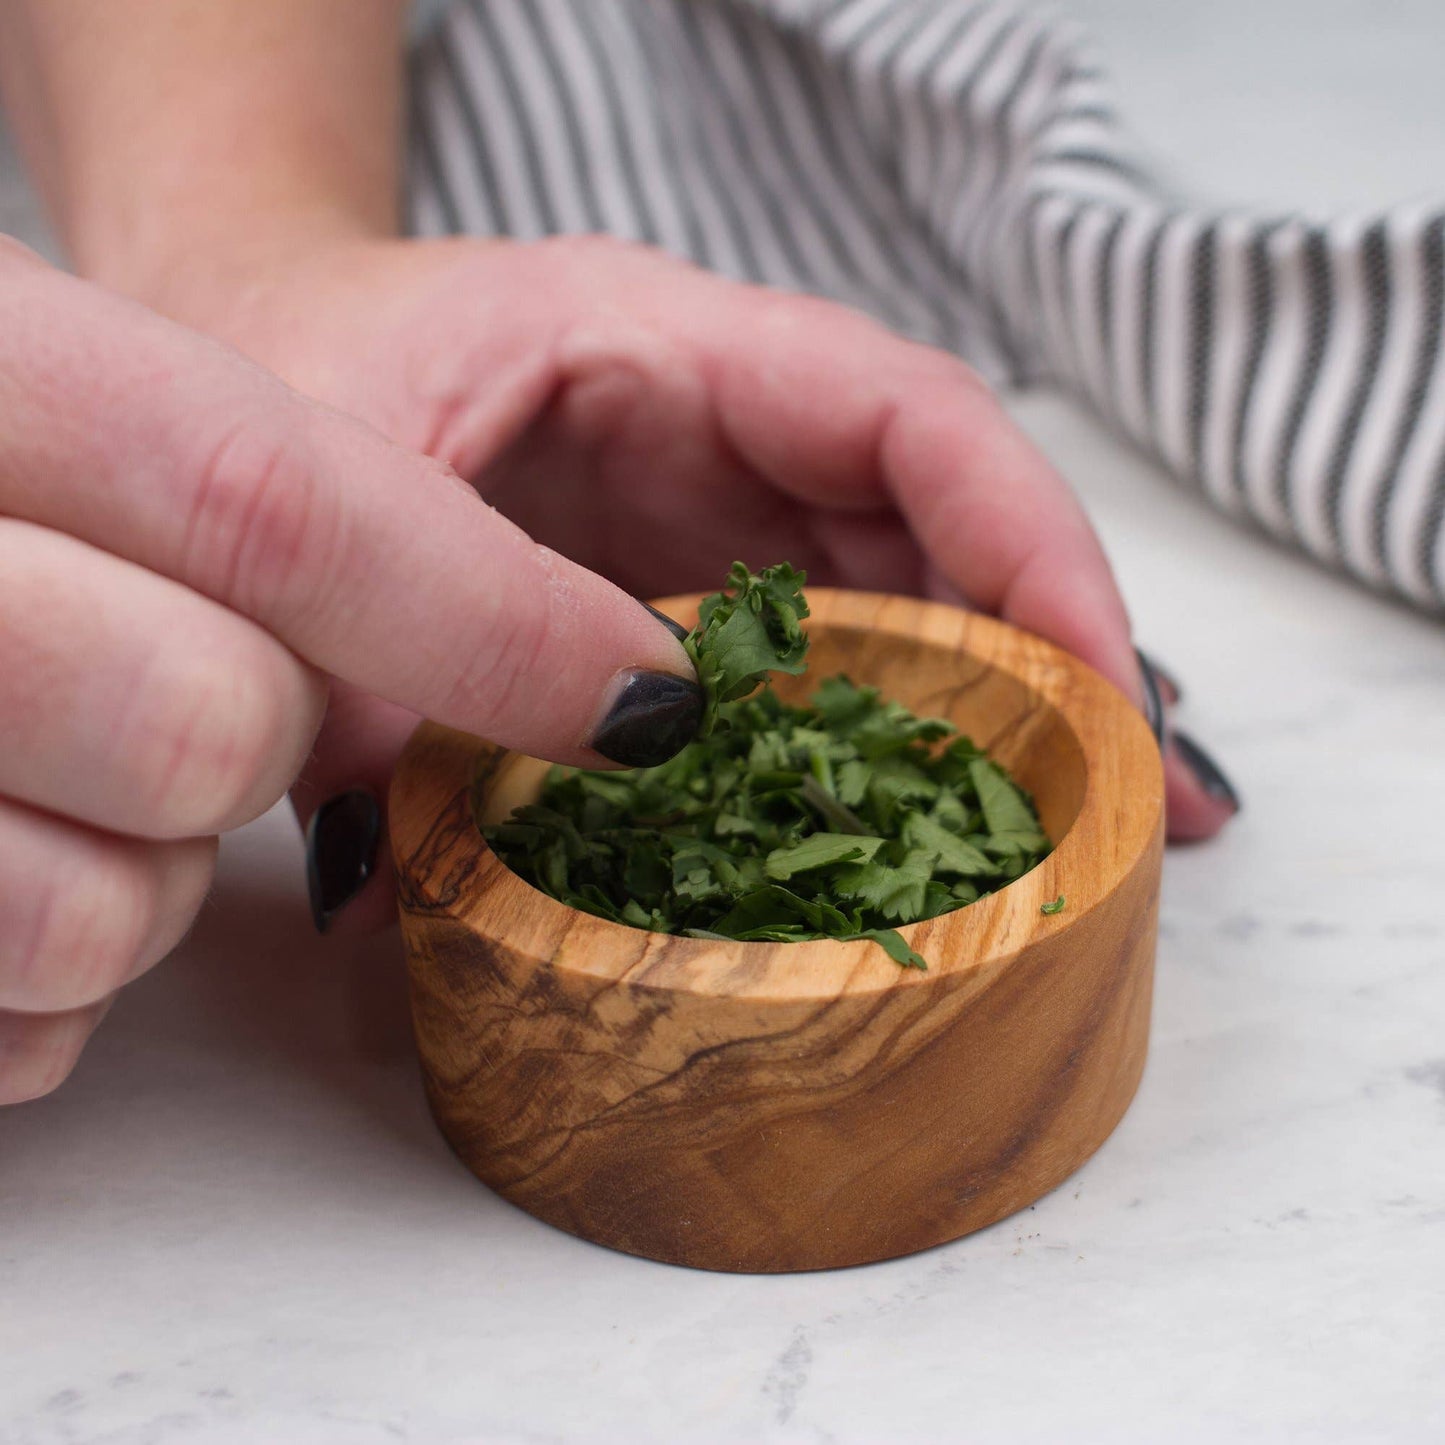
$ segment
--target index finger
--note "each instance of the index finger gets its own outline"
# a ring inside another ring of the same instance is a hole
[[[232,351],[24,256],[5,251],[0,263],[0,512],[68,533],[179,581],[249,617],[319,668],[419,713],[561,761],[596,765],[601,759],[588,745],[601,724],[621,708],[672,706],[676,747],[683,744],[693,671],[677,640],[636,602],[607,581],[540,546],[490,508],[443,464],[397,447],[364,425],[303,398]],[[541,359],[534,374],[500,378],[498,385],[547,386]],[[657,740],[629,735],[627,747],[645,753]]]

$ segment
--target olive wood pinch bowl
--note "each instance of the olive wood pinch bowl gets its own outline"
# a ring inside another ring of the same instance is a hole
[[[899,597],[811,589],[809,676],[776,679],[780,694],[795,700],[840,671],[923,714],[945,716],[999,760],[1034,797],[1055,850],[1041,866],[972,906],[901,930],[930,967],[903,970],[872,942],[735,943],[648,933],[570,909],[519,880],[488,848],[477,829],[535,796],[547,765],[428,722],[413,735],[395,775],[389,807],[416,1038],[432,1113],[462,1162],[499,1194],[540,1219],[597,1243],[661,1261],[720,1270],[763,1272],[820,1269],[892,1258],[960,1237],[1017,1211],[1060,1183],[1101,1145],[1129,1106],[1143,1069],[1148,1035],[1164,816],[1160,754],[1144,718],[1108,683],[1076,658],[1025,632],[953,607]],[[698,598],[666,598],[656,605],[681,621],[695,621]],[[1068,902],[1059,914],[1040,912],[1061,893]]]

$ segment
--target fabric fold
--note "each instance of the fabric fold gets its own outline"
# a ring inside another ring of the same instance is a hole
[[[1182,203],[1149,172],[1117,116],[1105,74],[1084,32],[1050,10],[976,0],[455,0],[415,51],[409,181],[412,224],[420,234],[542,235],[595,230],[650,243],[735,278],[823,295],[867,311],[908,336],[955,351],[998,385],[1058,384],[1224,511],[1375,587],[1437,612],[1445,600],[1445,205],[1325,219],[1209,211]]]

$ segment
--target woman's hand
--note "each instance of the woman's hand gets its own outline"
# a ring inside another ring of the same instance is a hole
[[[165,954],[187,929],[209,885],[218,834],[256,816],[284,794],[309,756],[332,686],[394,724],[412,709],[562,761],[589,765],[640,754],[660,760],[686,741],[699,701],[689,662],[674,637],[624,592],[531,541],[439,463],[398,447],[359,423],[303,398],[228,349],[54,270],[0,237],[0,944],[0,1103],[38,1096],[63,1079],[114,992]],[[619,727],[616,704],[637,703],[639,684],[659,706]]]
[[[346,240],[210,259],[202,266],[159,267],[151,298],[180,317],[228,338],[302,389],[447,462],[532,536],[641,596],[711,588],[735,556],[759,565],[785,559],[807,569],[813,583],[957,598],[1053,639],[1091,662],[1143,707],[1148,704],[1122,603],[1097,539],[1072,492],[967,367],[947,354],[906,342],[840,306],[731,283],[647,249],[596,237],[543,242]],[[349,693],[306,774],[300,810],[357,781],[376,787],[390,770],[399,725]],[[1171,837],[1198,838],[1217,832],[1235,808],[1217,786],[1211,793],[1171,747],[1166,760]]]

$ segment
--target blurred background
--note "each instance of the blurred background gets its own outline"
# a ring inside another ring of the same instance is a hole
[[[10,137],[0,120],[0,233],[12,235],[57,261],[60,257],[45,225],[38,206],[30,194]]]
[[[1445,46],[1445,7],[1437,0],[1153,0],[1055,0],[1054,10],[1075,18],[1093,34],[1115,84],[1120,114],[1156,160],[1161,175],[1198,203],[1333,213],[1445,193],[1445,86],[1440,85],[1440,57]],[[57,253],[21,175],[12,144],[0,133],[0,228],[53,257]]]

